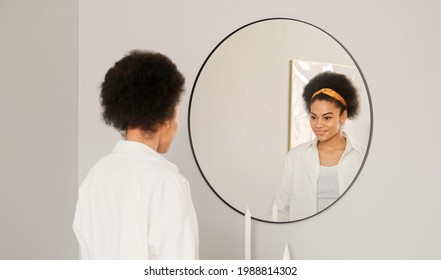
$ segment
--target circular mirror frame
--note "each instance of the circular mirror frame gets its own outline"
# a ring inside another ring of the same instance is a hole
[[[314,217],[320,213],[324,212],[338,202],[347,192],[352,186],[357,179],[363,168],[367,159],[370,149],[373,133],[373,110],[371,97],[369,88],[364,75],[355,59],[342,43],[326,31],[319,27],[310,23],[304,21],[291,18],[281,17],[276,17],[272,18],[266,18],[249,23],[235,30],[220,41],[207,57],[200,68],[193,84],[189,101],[188,114],[187,119],[189,140],[193,157],[200,173],[207,184],[210,188],[220,200],[242,216],[246,214],[237,209],[224,199],[211,184],[205,175],[195,153],[195,149],[192,138],[191,127],[191,113],[192,101],[194,96],[194,92],[200,76],[205,66],[217,49],[227,40],[233,35],[243,29],[255,24],[266,21],[277,20],[285,20],[294,21],[299,23],[308,25],[327,35],[337,43],[349,56],[356,67],[362,79],[365,90],[366,88],[367,99],[369,103],[370,117],[370,122],[368,143],[366,149],[366,153],[358,171],[354,178],[344,193],[341,194],[338,199],[329,206],[313,215],[301,219],[289,221],[283,221],[277,222],[263,219],[252,216],[252,219],[263,222],[269,223],[282,224],[298,222]]]

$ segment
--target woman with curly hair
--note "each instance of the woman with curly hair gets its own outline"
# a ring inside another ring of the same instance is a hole
[[[184,88],[185,79],[175,65],[169,58],[159,53],[147,51],[134,50],[113,65],[108,71],[101,86],[101,100],[104,121],[124,134],[124,140],[119,140],[111,153],[97,162],[90,171],[80,187],[74,222],[74,231],[79,242],[82,259],[198,259],[198,230],[197,219],[191,198],[188,181],[179,173],[178,168],[161,155],[168,151],[178,128],[178,107]]]
[[[303,219],[316,214],[329,206],[343,194],[353,181],[362,163],[366,152],[366,148],[347,135],[343,130],[344,123],[348,119],[354,119],[359,111],[359,97],[356,89],[350,80],[345,75],[328,71],[319,74],[312,78],[304,88],[303,97],[306,109],[310,117],[310,124],[316,138],[309,142],[299,145],[288,152],[285,161],[274,200],[279,214],[279,221],[291,221]]]

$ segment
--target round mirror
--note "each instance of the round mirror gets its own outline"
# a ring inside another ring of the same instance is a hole
[[[290,222],[304,219],[313,216],[319,212],[293,218],[279,216],[275,202],[275,195],[285,158],[289,150],[315,138],[309,124],[309,118],[301,97],[303,88],[311,78],[321,72],[330,71],[341,73],[347,76],[357,88],[360,99],[360,113],[356,119],[345,121],[344,132],[366,148],[366,152],[350,181],[340,194],[338,200],[356,179],[364,163],[371,139],[372,111],[368,88],[360,69],[350,53],[333,37],[322,29],[308,23],[292,19],[282,18],[272,18],[254,22],[237,29],[221,41],[209,55],[203,64],[194,83],[190,99],[188,122],[190,141],[194,157],[201,173],[207,183],[219,198],[239,213],[244,213],[248,207],[254,219],[271,222]]]

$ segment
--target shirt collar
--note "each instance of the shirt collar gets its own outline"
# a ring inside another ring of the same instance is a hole
[[[166,159],[160,154],[154,150],[150,147],[140,142],[124,140],[119,140],[112,151],[112,153],[120,153],[129,154],[142,157],[152,157],[160,162],[164,164],[173,170],[178,171],[177,166]]]
[[[348,136],[344,133],[344,135],[347,141],[346,140],[346,144],[345,153],[351,152],[349,151],[354,150],[360,153],[363,153],[363,150],[359,143],[358,143],[350,137]]]
[[[348,153],[352,150],[354,150],[360,153],[362,153],[363,152],[362,147],[344,132],[343,133],[343,134],[346,139],[346,145],[345,149],[344,154]],[[315,139],[309,142],[308,148],[312,148],[316,150],[318,150],[317,146],[318,144],[318,140],[316,137]]]

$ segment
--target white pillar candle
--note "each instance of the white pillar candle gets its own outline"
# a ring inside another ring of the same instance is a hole
[[[247,207],[245,215],[245,255],[244,259],[247,260],[251,260],[251,216],[249,208]]]
[[[288,245],[288,241],[285,246],[284,254],[283,256],[283,260],[291,260],[291,257]]]

